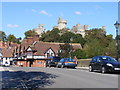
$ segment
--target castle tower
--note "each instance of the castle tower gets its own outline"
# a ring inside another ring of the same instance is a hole
[[[106,26],[102,26],[103,33],[106,34]]]
[[[63,18],[59,17],[58,22],[58,29],[61,29],[66,28],[67,21],[62,19]]]
[[[44,31],[45,33],[44,24],[40,24],[39,23],[38,28],[34,28],[33,30],[41,37],[41,35]]]
[[[88,25],[84,25],[84,30],[88,30]]]

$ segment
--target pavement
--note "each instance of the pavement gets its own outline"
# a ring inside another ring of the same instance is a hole
[[[89,67],[76,67],[76,69],[88,70],[89,70]]]
[[[65,68],[49,68],[31,67],[0,67],[0,70],[5,70],[2,73],[2,87],[5,88],[113,88],[118,88],[118,74],[103,74],[96,72],[89,72],[87,69],[89,68],[87,67],[75,69]],[[87,70],[84,70],[85,69]]]

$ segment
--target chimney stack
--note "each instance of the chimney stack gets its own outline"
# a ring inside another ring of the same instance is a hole
[[[33,43],[33,37],[27,37],[27,42],[29,43]]]

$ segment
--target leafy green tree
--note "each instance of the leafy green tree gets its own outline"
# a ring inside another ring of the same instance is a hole
[[[73,38],[73,41],[71,42],[75,43],[79,43],[83,46],[84,45],[86,41],[85,40],[82,36],[81,34],[75,34]]]
[[[70,39],[73,38],[74,40],[75,34],[71,32],[67,32],[63,34],[62,34],[60,38],[59,37],[59,42],[66,43],[70,43],[71,42]]]
[[[95,39],[89,43],[85,44],[84,48],[85,54],[86,52],[86,57],[89,58],[91,58],[95,56],[102,55],[104,54],[105,47],[101,42],[96,39]]]
[[[18,41],[17,40],[15,36],[11,34],[7,37],[7,41],[14,42]]]
[[[116,55],[116,49],[115,42],[116,44],[115,40],[113,40],[106,49],[105,55],[115,57]]]
[[[86,58],[86,55],[84,51],[80,49],[76,49],[72,54],[72,58],[74,58],[75,56],[79,59],[83,59]]]
[[[56,29],[51,30],[53,31],[48,31],[45,33],[43,33],[41,38],[39,39],[46,42],[58,42],[59,37],[60,37],[59,33],[60,31],[59,30],[55,28]]]
[[[21,42],[19,41],[23,39],[20,37],[18,38],[17,39],[17,43],[20,44]]]
[[[25,35],[25,37],[32,37],[36,34],[38,34],[36,32],[32,30],[29,30],[24,33]]]
[[[0,32],[0,41],[5,41],[6,40],[6,36],[5,32],[1,31]]]

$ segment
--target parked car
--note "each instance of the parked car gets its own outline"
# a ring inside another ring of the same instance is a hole
[[[63,67],[70,67],[75,68],[77,66],[77,62],[72,59],[68,58],[63,58],[58,62],[57,67],[65,68]]]
[[[50,56],[46,62],[46,67],[56,67],[56,66],[60,60],[61,58],[60,57],[52,56],[51,57]]]
[[[95,70],[98,70],[103,73],[109,72],[118,71],[120,72],[120,62],[119,62],[113,58],[109,56],[95,56],[95,58],[94,56],[90,62],[89,67],[89,71],[91,72]]]

